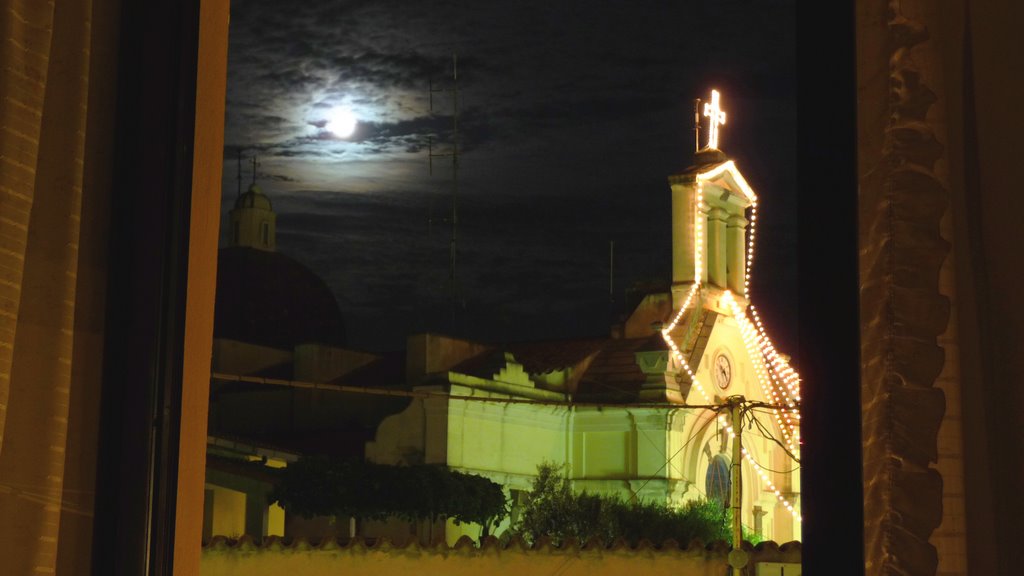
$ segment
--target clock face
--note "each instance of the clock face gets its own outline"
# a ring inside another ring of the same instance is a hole
[[[712,368],[714,381],[719,388],[724,390],[728,388],[731,382],[732,372],[731,365],[729,360],[724,354],[718,354],[715,359]]]

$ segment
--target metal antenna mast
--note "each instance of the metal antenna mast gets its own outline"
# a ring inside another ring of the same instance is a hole
[[[694,128],[693,128],[695,135],[695,152],[700,150],[700,110],[701,98],[694,99]]]
[[[252,168],[252,185],[256,184],[257,173],[257,169],[260,164],[259,164],[257,156],[254,155],[251,160]]]
[[[432,176],[432,162],[435,157],[450,157],[452,165],[452,186],[451,215],[449,220],[450,228],[449,280],[451,289],[454,315],[454,304],[457,299],[456,269],[457,255],[458,194],[459,144],[459,94],[457,72],[457,54],[452,54],[452,82],[450,88],[435,88],[431,79],[429,87],[430,111],[434,112],[433,99],[434,92],[451,92],[452,133],[450,147],[448,152],[440,153],[433,153],[432,138],[428,138],[429,164],[430,173]]]
[[[242,186],[242,150],[240,147],[237,152],[237,179],[238,181],[237,186],[236,199],[241,196]]]

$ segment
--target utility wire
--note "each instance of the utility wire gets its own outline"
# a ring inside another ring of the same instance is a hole
[[[797,466],[791,470],[785,471],[776,470],[763,465],[754,458],[752,453],[749,450],[747,455],[752,462],[761,469],[778,474],[789,474],[801,469],[800,460],[794,459],[797,463]],[[766,439],[778,442],[754,415],[749,415],[749,422],[757,425],[761,436]]]
[[[213,372],[210,379],[225,382],[240,382],[297,388],[394,397],[419,398],[437,398],[510,404],[592,407],[687,409],[703,409],[716,410],[721,407],[717,405],[699,405],[656,403],[618,403],[584,402],[573,400],[551,400],[520,398],[500,398],[484,396],[456,395],[441,391],[429,390],[408,390],[388,388],[379,388],[259,377]],[[509,394],[505,392],[493,392],[499,394]]]
[[[655,479],[656,475],[664,469],[666,465],[670,464],[673,459],[713,422],[717,422],[718,417],[712,417],[697,429],[693,433],[659,468],[654,474],[645,479],[642,485],[634,491],[634,496],[640,492],[646,485],[651,480]],[[719,412],[727,406],[724,405],[711,407],[707,409],[717,414]]]
[[[757,417],[752,414],[750,417],[752,422],[757,425],[762,437],[775,443],[791,458],[799,464],[801,460],[797,456],[786,447],[784,442],[780,442],[762,422]],[[754,412],[754,409],[750,409],[749,412]]]

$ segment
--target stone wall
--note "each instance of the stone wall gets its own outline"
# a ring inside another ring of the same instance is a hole
[[[671,540],[656,548],[645,540],[634,548],[620,542],[607,547],[598,545],[569,543],[562,547],[554,547],[544,540],[528,547],[516,538],[504,545],[494,538],[487,538],[479,547],[468,538],[462,538],[453,546],[422,547],[415,543],[397,547],[384,538],[372,546],[358,538],[342,546],[332,538],[314,546],[301,538],[287,545],[279,538],[271,538],[262,546],[257,546],[247,537],[234,541],[218,537],[203,548],[201,570],[202,576],[277,576],[281,574],[320,576],[343,574],[347,576],[402,574],[442,574],[449,576],[556,574],[563,576],[590,576],[597,573],[607,576],[643,574],[647,576],[721,576],[728,573],[729,546],[722,541],[706,546],[697,541],[682,549]],[[797,541],[778,546],[773,542],[766,542],[754,547],[744,544],[751,561],[742,572],[741,576],[755,576],[758,564],[763,564],[761,573],[778,574],[783,566],[785,576],[800,576],[801,547]]]

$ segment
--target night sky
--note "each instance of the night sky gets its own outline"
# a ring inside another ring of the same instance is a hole
[[[408,334],[426,330],[496,341],[606,336],[613,317],[626,310],[626,288],[643,283],[665,287],[670,275],[670,192],[666,177],[688,167],[694,150],[693,101],[719,89],[727,116],[719,147],[731,156],[761,199],[752,297],[780,349],[796,356],[796,125],[795,0],[631,1],[412,2],[393,0],[314,0],[293,3],[276,0],[232,0],[223,203],[225,216],[237,192],[236,152],[260,157],[257,180],[278,211],[278,250],[300,261],[328,281],[347,321],[349,346],[368,350],[401,349]],[[427,141],[433,137],[436,153],[451,150],[451,93],[435,93],[431,115],[427,87],[452,88],[452,53],[458,54],[459,122],[459,233],[455,299],[449,281],[449,224],[452,182],[451,158],[434,158],[433,176],[429,173]],[[360,121],[354,135],[342,140],[324,129],[332,109],[349,107]],[[612,299],[609,295],[609,241],[615,242]],[[252,169],[244,167],[246,186]]]

